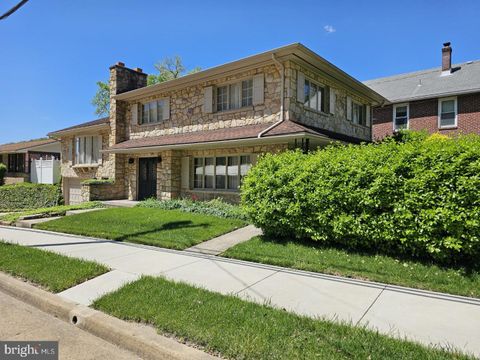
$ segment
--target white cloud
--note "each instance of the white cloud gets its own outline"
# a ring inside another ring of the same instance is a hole
[[[332,33],[336,32],[336,29],[331,25],[326,25],[325,24],[324,29],[327,33]]]

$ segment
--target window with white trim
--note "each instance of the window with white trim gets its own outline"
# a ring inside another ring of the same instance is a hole
[[[157,100],[142,104],[141,115],[140,120],[140,124],[148,124],[157,123],[163,121],[164,107],[166,106],[165,99],[160,99],[162,100]]]
[[[216,107],[217,111],[223,111],[237,109],[244,107],[252,106],[253,101],[253,79],[247,79],[237,83],[216,87]]]
[[[307,79],[306,78],[304,88],[304,106],[305,106],[314,110],[323,112],[325,111],[324,107],[324,103],[325,89],[324,87],[313,82]]]
[[[100,163],[101,157],[100,151],[102,147],[102,140],[101,136],[79,136],[75,138],[75,164],[79,164],[83,165],[88,164],[96,164]]]
[[[446,98],[444,99],[439,99],[439,128],[457,127],[457,98]]]
[[[409,105],[407,104],[398,104],[393,106],[393,122],[394,130],[398,130],[407,129],[409,128]]]
[[[238,191],[243,178],[251,167],[251,155],[242,155],[240,156],[225,156],[198,158],[194,158],[194,169],[193,173],[194,175],[193,184],[195,189],[202,189],[225,190]]]

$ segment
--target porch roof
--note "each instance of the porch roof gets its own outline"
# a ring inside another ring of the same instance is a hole
[[[338,140],[352,142],[359,142],[359,140],[328,131],[314,128],[290,120],[286,120],[269,130],[273,123],[241,126],[214,130],[201,131],[132,139],[116,144],[103,152],[120,153],[125,153],[131,151],[147,150],[151,148],[164,147],[176,147],[209,144],[220,144],[234,141],[249,140],[256,140],[282,138],[293,136],[303,136],[319,138],[326,140]],[[264,132],[260,138],[258,135]]]

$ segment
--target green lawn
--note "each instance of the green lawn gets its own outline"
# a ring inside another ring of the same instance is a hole
[[[244,301],[236,297],[218,294],[184,284],[171,282],[162,278],[144,277],[143,278],[97,300],[93,305],[97,309],[123,319],[152,324],[163,334],[169,334],[181,339],[198,345],[211,352],[218,352],[225,357],[235,359],[402,359],[468,359],[466,356],[428,348],[415,343],[394,339],[363,328],[304,317],[266,306]]]
[[[59,292],[109,271],[105,266],[93,262],[75,259],[42,250],[8,243],[0,242],[0,271],[25,279],[41,286],[53,292]]]
[[[179,211],[134,207],[136,208],[114,208],[101,211],[70,216],[40,224],[34,227],[41,229],[96,237],[144,244],[175,249],[184,249],[246,225],[242,220],[226,219],[201,214],[187,213]]]
[[[452,269],[442,268],[435,265],[396,259],[391,257],[379,255],[359,254],[339,249],[322,247],[312,242],[280,242],[270,241],[262,237],[258,237],[229,249],[222,256],[304,270],[324,273],[405,286],[472,297],[480,297],[480,273],[463,269]]]
[[[101,202],[86,202],[81,204],[75,205],[61,205],[52,207],[32,209],[9,213],[2,216],[0,216],[0,220],[11,222],[16,222],[21,216],[32,215],[41,215],[44,217],[63,216],[67,211],[72,210],[76,210],[98,208],[105,207]]]

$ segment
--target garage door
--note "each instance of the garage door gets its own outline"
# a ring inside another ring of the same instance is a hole
[[[80,180],[75,178],[65,178],[65,191],[66,199],[65,199],[68,204],[73,205],[79,204],[83,202],[81,194],[81,187]]]

